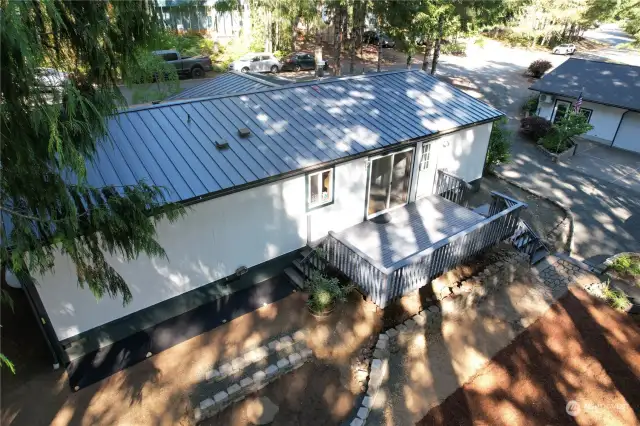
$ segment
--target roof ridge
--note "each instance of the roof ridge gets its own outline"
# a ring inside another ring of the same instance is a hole
[[[365,78],[404,73],[423,73],[438,80],[420,69],[400,70],[353,75],[336,78],[329,78],[319,81],[316,80],[312,81],[296,83],[288,85],[276,86],[263,89],[258,89],[245,92],[231,93],[203,97],[199,98],[174,100],[166,103],[140,105],[126,110],[120,111],[114,115],[126,114],[127,113],[161,108],[170,106],[187,104],[232,97],[237,97],[280,90],[285,90],[295,88],[334,83],[338,81],[355,80]]]
[[[248,74],[249,73],[244,73],[236,71],[230,70],[223,73],[216,77],[220,77],[227,73],[230,73],[238,76],[243,77],[252,81],[264,84],[268,86],[275,87],[281,87],[281,85],[265,80],[259,78]],[[198,86],[193,86],[196,87]]]

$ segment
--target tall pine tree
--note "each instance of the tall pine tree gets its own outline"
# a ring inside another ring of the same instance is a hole
[[[125,105],[117,83],[129,78],[129,71],[144,68],[138,52],[148,50],[159,29],[154,2],[145,0],[109,1],[78,1],[50,0],[18,1],[0,0],[0,60],[2,64],[1,86],[0,207],[2,222],[0,229],[0,259],[3,265],[18,273],[42,274],[52,268],[55,253],[59,250],[75,263],[79,287],[89,289],[97,297],[120,297],[127,304],[132,296],[126,282],[105,259],[105,253],[116,254],[129,261],[143,253],[150,256],[166,256],[156,239],[155,225],[161,220],[175,220],[185,212],[181,207],[166,202],[166,190],[142,181],[122,187],[90,185],[86,178],[87,166],[95,157],[99,143],[105,143],[106,120]],[[43,80],[43,67],[66,72],[69,78]]]

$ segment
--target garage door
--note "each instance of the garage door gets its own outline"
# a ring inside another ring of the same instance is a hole
[[[640,152],[640,113],[628,111],[624,116],[613,144],[614,147],[637,152]]]

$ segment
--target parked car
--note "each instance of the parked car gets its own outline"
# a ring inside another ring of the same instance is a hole
[[[382,48],[391,48],[395,47],[395,41],[391,39],[391,38],[384,34],[380,34],[378,37],[378,32],[369,30],[371,31],[365,31],[363,35],[363,43],[378,45],[380,37]]]
[[[61,88],[65,82],[69,79],[69,75],[67,73],[51,68],[36,68],[36,77],[38,85],[42,90],[47,92],[51,92],[57,88]]]
[[[286,71],[315,70],[316,66],[315,58],[314,54],[306,52],[297,52],[289,55],[283,58],[281,70]],[[322,61],[322,64],[320,64],[323,70],[328,70],[328,61]]]
[[[199,78],[204,77],[206,72],[212,70],[212,60],[207,56],[196,56],[192,57],[188,56],[182,56],[177,50],[161,50],[152,52],[154,54],[162,57],[167,62],[173,65],[176,69],[179,76],[184,76],[194,78]]]
[[[562,44],[553,48],[552,53],[555,54],[566,54],[570,55],[574,54],[576,50],[576,46],[572,44]]]
[[[230,71],[253,72],[266,72],[277,73],[281,68],[281,62],[271,53],[262,52],[264,53],[249,53],[237,60],[231,63],[228,68]]]

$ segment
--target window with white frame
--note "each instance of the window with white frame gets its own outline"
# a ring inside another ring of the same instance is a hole
[[[571,108],[571,103],[567,101],[559,100],[558,100],[556,104],[554,116],[552,121],[555,125],[556,124],[566,116]]]
[[[307,203],[308,209],[312,209],[324,205],[328,204],[333,202],[333,191],[334,187],[333,182],[334,176],[333,178],[334,169],[328,169],[309,174],[307,178],[308,185],[308,192]]]
[[[584,108],[580,108],[579,113],[583,115],[586,118],[587,122],[591,122],[590,121],[593,111],[592,109]]]
[[[430,155],[430,149],[431,145],[429,142],[425,142],[422,146],[422,153],[419,165],[419,170],[422,171],[427,170],[429,167]]]

